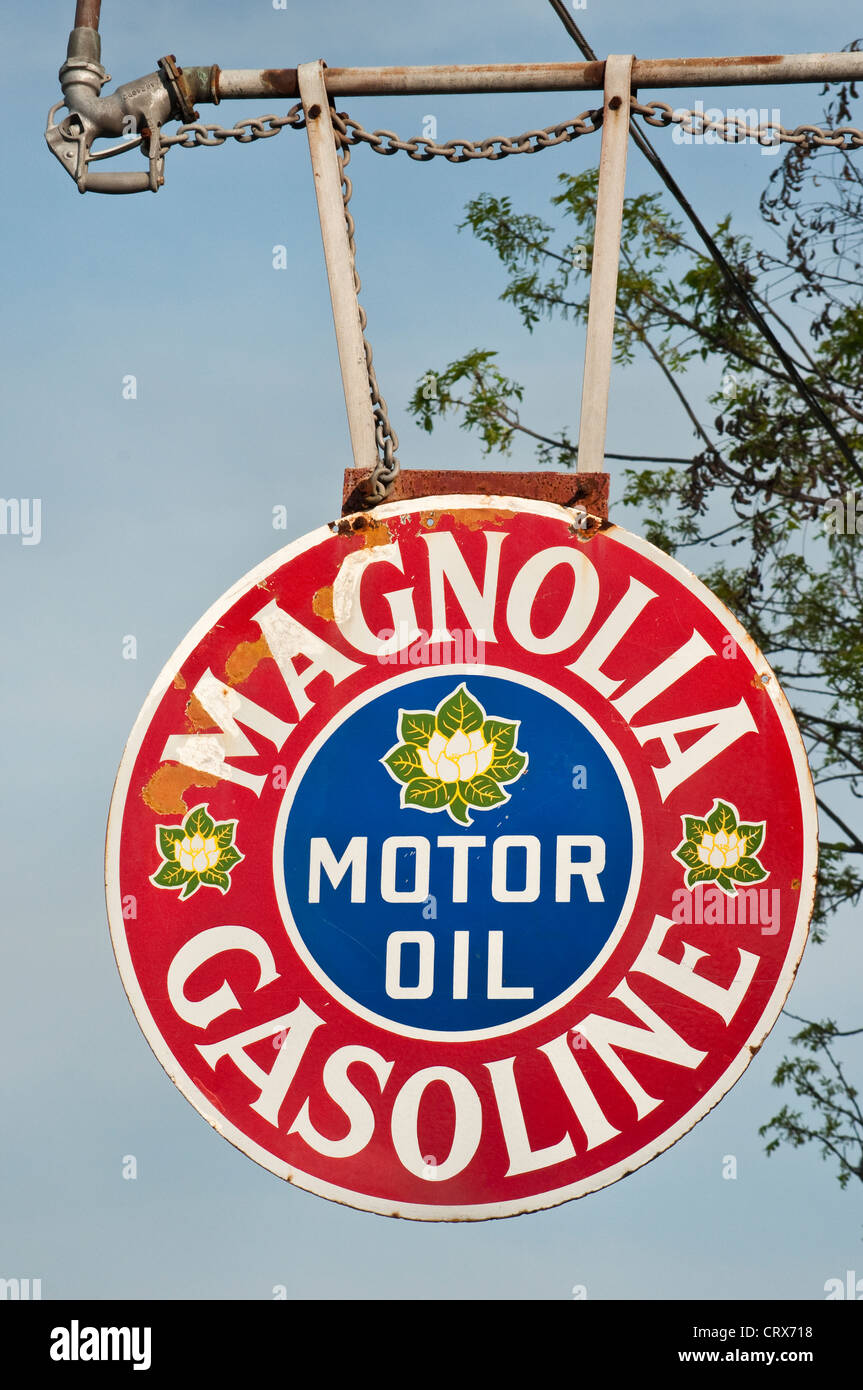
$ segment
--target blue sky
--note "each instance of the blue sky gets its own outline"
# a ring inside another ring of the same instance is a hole
[[[156,197],[82,198],[47,151],[42,134],[74,9],[73,0],[49,0],[2,18],[6,50],[27,56],[7,71],[2,93],[6,194],[0,217],[4,271],[2,496],[42,499],[41,543],[0,536],[5,726],[3,773],[5,869],[0,1010],[4,1136],[0,1158],[0,1277],[42,1278],[44,1297],[269,1298],[283,1284],[289,1297],[568,1299],[577,1284],[592,1298],[811,1298],[861,1263],[859,1194],[841,1189],[814,1151],[765,1156],[756,1130],[779,1106],[770,1082],[790,1029],[784,1020],[723,1103],[661,1159],[597,1195],[515,1220],[450,1227],[384,1220],[289,1189],[212,1133],[166,1077],[139,1031],[116,973],[104,912],[101,857],[112,782],[128,732],[163,662],[212,601],[271,552],[337,514],[350,455],[305,135],[288,132],[256,146],[170,152],[166,185]],[[426,437],[404,410],[418,376],[475,346],[498,347],[503,370],[526,384],[524,418],[542,428],[576,430],[583,342],[570,325],[545,326],[530,337],[499,297],[503,277],[489,250],[456,231],[466,199],[484,191],[510,194],[516,206],[544,213],[558,174],[595,163],[599,146],[586,140],[535,157],[459,167],[353,153],[359,267],[379,378],[401,436],[404,467],[487,467],[476,441],[451,425]],[[384,0],[370,6],[336,0],[275,11],[269,0],[124,6],[104,0],[103,59],[118,83],[152,70],[159,55],[225,67],[282,66],[323,57],[332,65],[563,61],[574,53],[546,0],[441,0],[428,10]],[[833,50],[856,36],[845,4],[642,5],[591,1],[575,15],[596,50],[653,56]],[[439,138],[509,134],[576,116],[593,98],[557,95],[346,100],[340,104],[365,124],[419,134],[425,115],[436,115]],[[756,199],[773,164],[755,148],[680,147],[660,131],[655,141],[709,225],[733,207],[738,227],[764,240]],[[689,426],[649,365],[615,372],[609,416],[609,449],[678,454],[692,447]],[[836,923],[827,946],[808,948],[789,1006],[803,1015],[855,1018],[861,954],[849,916]],[[785,125],[821,116],[817,87],[734,91],[732,105],[779,108]],[[251,102],[202,109],[202,119],[230,122],[288,104]],[[653,177],[633,150],[627,191],[654,191]],[[272,531],[272,508],[288,505],[288,533]],[[288,270],[273,271],[272,247],[287,246]],[[737,1156],[738,1180],[721,1178],[725,1155]],[[124,1155],[137,1157],[138,1179],[122,1179]],[[137,377],[138,399],[123,400],[122,379]],[[716,383],[693,369],[695,397]],[[530,452],[515,450],[508,467],[530,467]],[[136,637],[137,659],[122,658],[126,636]]]

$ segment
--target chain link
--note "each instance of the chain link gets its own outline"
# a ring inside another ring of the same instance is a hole
[[[386,130],[368,131],[344,113],[338,115],[343,142],[352,145],[365,142],[378,154],[387,156],[402,152],[423,163],[439,156],[454,164],[477,159],[501,159],[514,154],[530,154],[571,141],[582,135],[593,133],[602,127],[602,108],[585,112],[573,120],[542,129],[529,131],[515,137],[490,137],[478,142],[462,139],[455,139],[439,144],[424,136],[402,141],[396,133]]]
[[[231,138],[244,145],[260,139],[272,138],[288,126],[297,129],[304,129],[306,124],[301,104],[295,106],[284,116],[269,115],[245,120],[230,128],[215,124],[191,123],[183,125],[170,135],[160,134],[160,145],[165,149],[175,146],[194,148],[201,146],[220,146]]]
[[[353,186],[347,170],[351,157],[350,144],[345,141],[343,119],[333,112],[332,117],[338,148],[344,209],[361,328],[375,425],[375,438],[379,457],[366,484],[366,493],[369,507],[385,501],[399,472],[400,465],[396,455],[399,445],[398,437],[389,419],[386,402],[381,395],[373,363],[373,351],[366,336],[367,316],[359,298],[362,286],[357,267],[355,233],[355,223],[349,208]]]
[[[501,159],[514,154],[530,154],[568,142],[601,129],[603,108],[583,112],[573,120],[512,137],[490,137],[478,142],[462,139],[455,139],[439,144],[426,137],[414,137],[405,141],[390,130],[368,131],[345,113],[332,114],[337,121],[342,145],[368,144],[374,152],[386,156],[402,152],[423,163],[439,156],[454,164],[477,159]],[[306,128],[301,105],[296,105],[284,116],[271,115],[245,120],[230,128],[215,124],[191,123],[179,127],[172,135],[161,135],[161,146],[167,148],[178,145],[184,148],[222,145],[230,138],[245,143],[274,136],[287,126],[297,129]]]
[[[767,122],[754,126],[747,126],[746,119],[748,113],[734,112],[718,119],[709,119],[709,113],[702,109],[684,110],[659,101],[645,104],[633,100],[631,108],[632,114],[642,116],[648,124],[658,127],[680,125],[687,133],[699,136],[712,130],[721,140],[736,143],[752,138],[762,145],[794,144],[799,146],[828,147],[851,150],[863,147],[863,130],[848,126],[831,131],[812,125],[802,125],[790,130],[777,123]]]

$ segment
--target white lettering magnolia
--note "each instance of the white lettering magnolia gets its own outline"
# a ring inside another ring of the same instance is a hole
[[[429,561],[422,583],[392,588],[393,576],[405,576],[399,541],[352,551],[343,561],[333,587],[333,623],[342,641],[355,653],[377,662],[391,660],[430,629],[434,643],[452,642],[451,627],[473,631],[484,644],[498,643],[504,621],[510,637],[528,654],[561,655],[564,666],[606,698],[646,752],[662,799],[746,736],[759,730],[746,697],[729,706],[691,712],[650,723],[649,708],[697,667],[720,657],[696,628],[675,652],[650,666],[646,646],[644,668],[628,680],[606,673],[616,648],[658,594],[635,579],[581,651],[576,650],[594,618],[600,595],[599,576],[584,547],[552,546],[539,549],[513,572],[506,572],[506,532],[485,531],[485,564],[479,581],[470,570],[453,533],[422,536]],[[254,615],[285,685],[285,707],[278,712],[264,708],[206,671],[192,692],[218,731],[168,736],[161,757],[230,781],[260,796],[267,775],[236,767],[229,759],[272,756],[246,734],[240,724],[280,751],[323,690],[337,686],[364,666],[306,627],[273,599]],[[572,570],[572,597],[553,631],[537,636],[532,615],[541,605],[550,577],[562,569]],[[390,612],[390,626],[376,634],[365,605],[383,598]],[[418,622],[417,601],[430,616],[430,625]],[[632,723],[645,714],[647,722]]]

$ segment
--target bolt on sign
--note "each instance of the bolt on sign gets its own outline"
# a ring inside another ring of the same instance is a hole
[[[169,1075],[212,1126],[270,1171],[309,1191],[373,1212],[422,1219],[480,1219],[536,1210],[597,1190],[649,1161],[688,1131],[737,1080],[777,1019],[803,949],[815,890],[816,816],[808,766],[789,706],[757,648],[714,596],[677,562],[613,524],[588,535],[567,507],[524,499],[452,496],[388,504],[319,529],[268,559],[214,605],[172,656],[141,712],[119,770],[108,830],[107,879],[113,941],[122,979],[144,1033]]]

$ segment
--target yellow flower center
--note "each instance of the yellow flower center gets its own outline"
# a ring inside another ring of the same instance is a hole
[[[448,784],[460,780],[465,781],[488,770],[494,757],[494,745],[486,743],[480,730],[467,734],[460,730],[448,739],[438,732],[433,735],[427,749],[418,749],[423,772]]]
[[[702,863],[718,870],[734,868],[746,852],[747,839],[734,832],[728,833],[723,830],[715,834],[705,833],[698,848],[698,857]]]
[[[198,873],[217,867],[221,852],[214,836],[205,838],[199,833],[192,837],[187,836],[181,841],[175,841],[174,848],[175,858],[184,870]]]

